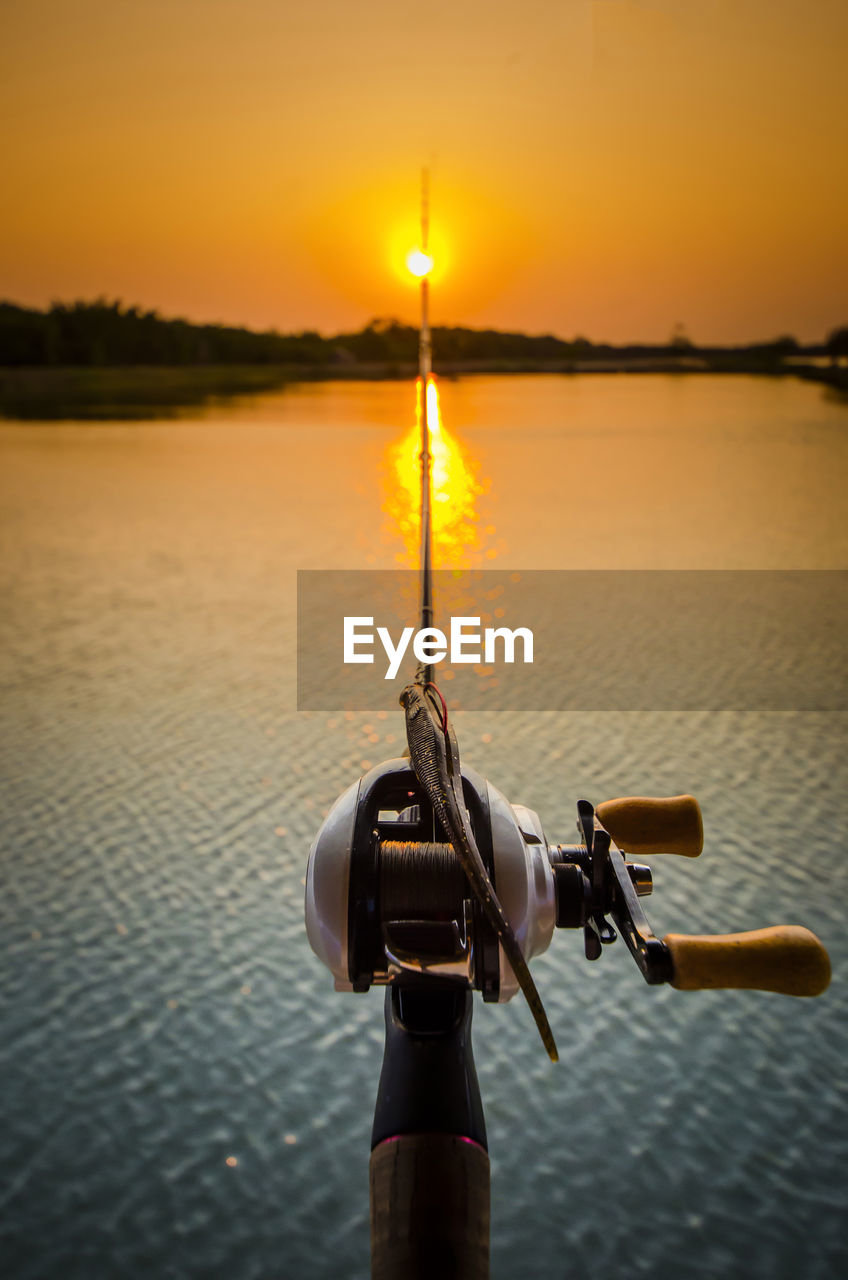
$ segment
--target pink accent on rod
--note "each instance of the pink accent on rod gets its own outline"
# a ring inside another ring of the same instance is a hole
[[[389,1143],[396,1142],[408,1137],[437,1136],[453,1137],[458,1141],[463,1142],[488,1154],[487,1149],[466,1135],[422,1133],[408,1133],[392,1135],[380,1141],[373,1150]]]

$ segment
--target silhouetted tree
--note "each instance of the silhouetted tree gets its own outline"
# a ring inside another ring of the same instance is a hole
[[[765,345],[777,354],[783,356],[795,354],[800,350],[800,345],[797,339],[791,335],[781,335]]]
[[[669,342],[669,347],[675,351],[680,352],[686,352],[692,350],[694,346],[686,331],[685,327],[681,321],[675,323]]]
[[[826,342],[826,348],[832,363],[835,367],[842,357],[848,357],[848,326],[842,326],[832,331],[828,335]]]

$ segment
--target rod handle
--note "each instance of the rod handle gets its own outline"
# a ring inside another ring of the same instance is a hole
[[[663,939],[671,955],[673,970],[671,985],[682,990],[729,988],[759,989],[794,996],[812,997],[821,994],[829,986],[831,971],[828,953],[814,933],[801,926],[779,925],[736,934],[694,936],[670,934]]]
[[[639,797],[624,797],[603,802],[597,806],[596,815],[617,845],[626,852],[634,855],[671,854],[687,857],[697,857],[703,849],[703,825],[700,806],[691,794],[665,798]]]
[[[387,1139],[373,1149],[370,1162],[371,1280],[450,1280],[489,1280],[490,1171],[488,1154],[483,1147],[469,1139],[453,1135],[428,1133],[403,1135]]]

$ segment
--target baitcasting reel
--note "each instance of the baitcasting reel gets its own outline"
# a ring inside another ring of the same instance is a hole
[[[620,934],[648,983],[669,983],[679,989],[747,987],[801,996],[819,995],[829,984],[830,966],[825,948],[808,929],[781,925],[732,935],[655,937],[639,901],[653,890],[650,868],[627,857],[666,853],[696,858],[702,850],[703,834],[700,807],[691,795],[664,799],[630,798],[608,801],[595,808],[587,801],[578,802],[579,843],[549,845],[537,813],[512,803],[494,786],[463,765],[461,773],[465,813],[487,872],[526,961],[548,949],[555,927],[583,929],[586,958],[594,961]],[[373,768],[337,800],[315,838],[309,857],[306,888],[306,928],[312,949],[334,974],[336,990],[365,991],[372,985],[427,978],[451,979],[481,992],[486,1002],[508,1001],[519,988],[513,969],[409,760],[395,758]]]

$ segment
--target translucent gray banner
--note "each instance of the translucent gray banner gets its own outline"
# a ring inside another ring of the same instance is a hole
[[[433,665],[433,677],[454,709],[589,710],[848,710],[848,571],[540,571],[490,570],[434,573],[435,625],[444,635],[417,638],[421,654],[447,653]],[[414,677],[418,662],[413,651],[419,626],[419,576],[413,571],[299,571],[298,576],[298,709],[328,711],[396,708],[399,693]]]

